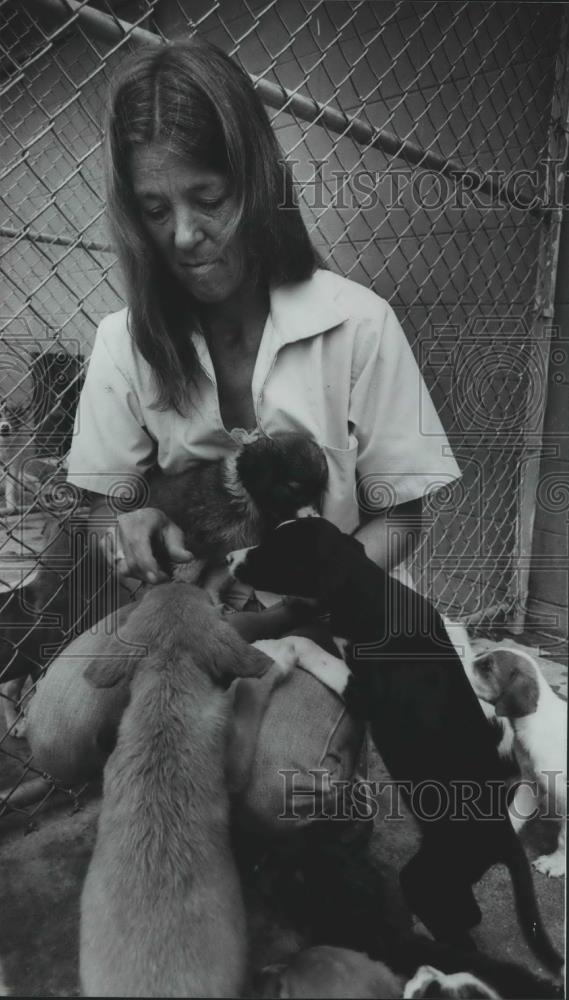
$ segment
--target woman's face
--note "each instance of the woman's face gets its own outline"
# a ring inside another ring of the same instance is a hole
[[[230,298],[242,285],[246,269],[244,246],[238,235],[224,242],[225,227],[235,211],[235,202],[229,190],[227,180],[223,175],[184,159],[161,144],[150,144],[132,151],[130,163],[131,175],[136,201],[146,231],[171,272],[195,299],[204,303],[220,303]]]

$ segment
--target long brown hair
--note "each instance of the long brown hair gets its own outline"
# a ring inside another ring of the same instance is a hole
[[[246,73],[216,46],[204,40],[195,38],[139,51],[118,71],[112,90],[106,132],[107,205],[111,227],[126,286],[130,331],[140,352],[152,368],[157,382],[157,405],[163,409],[173,407],[182,413],[198,363],[189,333],[198,321],[190,298],[163,263],[144,230],[134,196],[130,174],[130,155],[134,147],[161,142],[180,155],[228,177],[237,208],[231,231],[238,232],[246,249],[248,271],[267,286],[303,280],[311,276],[319,261],[295,200],[293,182],[264,108]]]

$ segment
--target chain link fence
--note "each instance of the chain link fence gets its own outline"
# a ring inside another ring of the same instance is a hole
[[[427,510],[428,534],[415,568],[419,582],[449,614],[480,625],[523,622],[544,413],[567,127],[566,23],[563,5],[543,3],[249,0],[0,0],[2,143],[0,366],[0,421],[10,425],[22,464],[4,450],[0,473],[0,611],[6,621],[13,587],[20,587],[60,536],[66,539],[59,566],[62,582],[85,551],[72,540],[81,535],[83,511],[64,520],[58,492],[80,384],[100,318],[123,305],[120,279],[104,223],[100,126],[110,75],[128,50],[199,32],[231,53],[252,77],[270,112],[282,149],[292,163],[304,214],[326,266],[369,286],[393,305],[411,342],[463,472],[461,481],[436,493]],[[21,812],[30,820],[56,786],[37,770],[15,735],[22,694],[3,687],[3,702],[16,707],[16,721],[0,725],[0,812]],[[1,630],[0,676],[8,677],[30,634],[29,621]]]

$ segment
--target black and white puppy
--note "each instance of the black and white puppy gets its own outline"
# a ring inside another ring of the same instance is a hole
[[[158,508],[183,530],[186,546],[198,561],[195,579],[199,579],[206,563],[217,564],[233,549],[258,543],[267,531],[282,521],[321,513],[328,480],[328,468],[324,453],[317,443],[305,435],[294,432],[283,432],[273,437],[255,435],[228,457],[210,462],[199,462],[181,473],[173,475],[157,474],[151,479],[145,506]]]
[[[548,967],[558,973],[562,962],[543,927],[527,858],[511,826],[507,808],[503,766],[478,701],[437,610],[430,602],[386,574],[368,558],[361,543],[320,517],[282,524],[257,547],[228,556],[229,569],[237,578],[256,587],[317,600],[330,615],[331,633],[348,639],[347,662],[353,674],[344,694],[350,712],[368,720],[374,742],[391,776],[400,786],[422,830],[422,848],[401,873],[402,887],[410,907],[438,940],[454,940],[479,922],[482,917],[471,888],[494,863],[505,862],[511,874],[520,922],[529,946]]]

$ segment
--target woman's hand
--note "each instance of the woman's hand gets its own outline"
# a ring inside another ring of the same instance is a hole
[[[149,583],[164,582],[170,578],[170,566],[172,562],[183,563],[191,561],[194,557],[184,546],[184,538],[182,530],[176,525],[160,510],[150,507],[119,514],[110,538],[112,557],[117,572],[122,576],[133,577]]]

